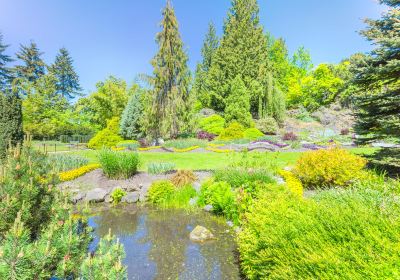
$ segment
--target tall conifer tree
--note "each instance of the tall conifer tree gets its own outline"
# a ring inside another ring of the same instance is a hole
[[[43,53],[39,51],[39,50],[35,42],[31,41],[29,46],[20,45],[20,51],[16,54],[17,58],[23,62],[23,65],[19,65],[15,67],[16,76],[19,78],[24,79],[30,82],[34,82],[38,79],[45,74],[45,64],[41,57]]]
[[[75,97],[80,95],[81,88],[79,82],[79,78],[73,67],[73,61],[67,49],[62,47],[59,51],[59,54],[57,54],[54,64],[49,67],[49,71],[55,76],[57,80],[56,85],[57,89],[57,93],[68,99],[71,99]]]
[[[9,67],[7,67],[7,64],[13,61],[13,59],[5,53],[5,52],[8,47],[8,45],[4,44],[3,41],[3,36],[1,32],[0,35],[0,91],[5,91],[8,87],[9,89],[10,82],[12,78],[12,73]]]
[[[190,111],[189,103],[191,99],[189,95],[190,72],[187,66],[187,58],[179,32],[178,27],[178,23],[170,0],[167,0],[167,4],[163,11],[163,18],[161,24],[162,30],[158,33],[156,38],[159,48],[158,52],[152,61],[153,71],[153,76],[152,80],[153,88],[151,99],[151,106],[149,120],[150,134],[157,139],[162,136],[176,137],[182,130],[188,120],[188,115]]]

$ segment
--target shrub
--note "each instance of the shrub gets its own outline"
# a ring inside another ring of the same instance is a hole
[[[160,205],[169,201],[172,196],[173,195],[176,188],[175,187],[171,182],[166,180],[161,180],[163,181],[157,181],[153,183],[150,187],[148,191],[148,201],[153,204]]]
[[[294,172],[296,175],[302,182],[306,188],[318,188],[342,186],[346,186],[358,178],[363,174],[362,171],[366,164],[366,160],[345,150],[337,148],[333,148],[331,149],[327,149],[307,152],[302,155],[295,165]]]
[[[178,170],[173,176],[171,179],[171,182],[177,187],[182,187],[187,185],[191,185],[197,180],[197,176],[190,170]]]
[[[231,140],[244,138],[244,130],[245,130],[243,126],[237,122],[232,122],[229,126],[222,131],[218,138],[218,139],[223,140]]]
[[[256,128],[260,130],[263,133],[269,135],[274,135],[277,133],[278,129],[278,125],[275,119],[271,117],[265,117],[267,118],[260,119],[256,121]]]
[[[139,155],[134,152],[119,152],[113,151],[106,149],[102,149],[98,154],[99,161],[103,170],[104,174],[109,178],[118,179],[127,179],[134,175],[137,171],[139,163]]]
[[[343,135],[349,135],[350,131],[348,128],[343,128],[342,130],[341,128],[340,134]]]
[[[194,138],[189,138],[187,139],[178,139],[166,141],[163,146],[168,148],[185,149],[198,146],[199,147],[205,147],[207,146],[207,142],[206,141]]]
[[[289,171],[281,170],[279,173],[284,179],[287,187],[292,193],[300,197],[304,196],[303,195],[303,186],[301,182],[293,173]]]
[[[282,137],[282,140],[285,141],[296,141],[298,139],[297,135],[293,132],[289,132],[285,133]]]
[[[88,160],[85,158],[77,155],[61,154],[50,154],[48,157],[49,162],[56,172],[60,172],[67,171],[69,170],[78,168],[88,164]]]
[[[235,167],[229,167],[229,168],[217,170],[214,174],[215,181],[225,181],[233,187],[238,188],[246,184],[255,182],[266,183],[274,183],[275,180],[270,172],[266,170],[260,169],[253,169],[247,170],[243,168]]]
[[[126,194],[126,192],[120,188],[116,188],[116,190],[115,188],[111,194],[111,197],[114,204],[116,204],[120,203],[122,199]]]
[[[153,175],[160,174],[164,174],[167,172],[175,169],[175,165],[174,163],[166,162],[156,162],[152,163],[149,163],[147,166],[148,173]]]
[[[139,142],[135,140],[123,140],[125,141],[118,142],[116,145],[116,147],[122,147],[126,148],[130,150],[137,150],[139,146]]]
[[[210,141],[214,140],[216,136],[217,135],[204,131],[199,131],[197,134],[197,139],[205,140]]]
[[[213,134],[218,135],[221,133],[225,126],[225,119],[222,117],[216,114],[203,118],[199,120],[199,127],[204,131]]]
[[[265,135],[262,132],[256,128],[249,128],[244,131],[244,138],[252,140],[254,140],[259,138]]]
[[[59,177],[60,181],[64,182],[66,181],[70,181],[82,176],[87,173],[97,169],[101,167],[101,165],[99,164],[87,164],[89,165],[82,166],[76,169],[66,171],[62,172],[59,173]]]
[[[116,144],[124,140],[123,139],[123,138],[118,135],[118,124],[119,118],[115,117],[108,122],[107,127],[99,132],[90,140],[88,144],[88,148],[93,149],[101,149],[105,147],[112,148],[110,147],[116,146]]]
[[[368,189],[360,190],[324,190],[311,199],[301,201],[297,196],[283,192],[267,192],[262,194],[246,216],[247,220],[242,226],[242,230],[239,234],[238,241],[242,269],[246,277],[251,280],[260,279],[396,279],[399,274],[398,264],[400,260],[398,245],[400,241],[400,220],[398,216],[398,204],[393,195],[384,195],[380,192]]]

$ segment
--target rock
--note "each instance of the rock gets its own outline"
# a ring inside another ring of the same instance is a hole
[[[107,195],[105,198],[105,202],[110,203],[112,203],[112,199],[111,195]]]
[[[96,188],[87,192],[85,200],[89,202],[95,202],[93,203],[104,202],[105,200],[106,195],[107,197],[108,192],[107,190],[100,188]]]
[[[208,117],[215,114],[216,112],[212,109],[208,108],[204,108],[200,110],[199,115],[203,117]]]
[[[75,194],[71,199],[71,203],[75,204],[82,200],[85,196],[85,195],[86,194],[82,193],[79,192]]]
[[[124,203],[135,203],[139,201],[139,196],[140,196],[138,192],[133,192],[129,193],[122,198],[121,202]]]
[[[292,171],[293,169],[293,167],[287,166],[283,168],[283,170],[288,171]]]
[[[201,183],[199,181],[195,181],[193,184],[193,188],[197,191],[195,192],[199,192],[201,188]]]
[[[233,227],[234,225],[235,224],[231,221],[228,221],[226,222],[229,227]]]
[[[134,192],[140,190],[140,186],[128,185],[130,186],[123,186],[122,189],[123,190],[126,192]]]
[[[205,205],[203,208],[204,211],[211,212],[213,210],[213,206],[211,205]]]
[[[189,200],[189,205],[192,206],[196,205],[197,203],[198,198],[196,197],[192,198]]]
[[[214,235],[207,229],[204,227],[198,225],[195,228],[190,234],[190,240],[194,242],[203,242],[209,240],[215,239]]]
[[[279,176],[275,176],[274,178],[276,181],[278,185],[284,185],[285,183],[284,179],[283,178]]]

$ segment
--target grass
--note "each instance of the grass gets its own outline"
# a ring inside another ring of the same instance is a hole
[[[45,151],[50,153],[55,152],[68,151],[75,150],[79,149],[75,146],[72,146],[68,143],[62,143],[59,141],[32,141],[32,145],[34,149],[39,150],[43,152]],[[82,148],[82,146],[79,147]]]
[[[148,163],[157,162],[169,162],[175,164],[177,169],[196,170],[213,170],[227,167],[232,161],[237,159],[240,157],[240,153],[225,154],[223,153],[170,153],[148,152],[139,152],[140,160],[141,164],[138,170],[147,171],[147,167]],[[283,168],[283,167],[294,164],[300,156],[302,152],[278,152],[274,153],[267,153],[275,158],[277,167]],[[96,151],[92,150],[83,150],[81,151],[74,151],[70,153],[73,154],[80,155],[87,158],[90,163],[99,163],[96,155]],[[375,148],[355,148],[349,150],[352,152],[361,155],[365,154],[366,155],[371,154],[378,149]],[[256,154],[250,153],[250,158]]]

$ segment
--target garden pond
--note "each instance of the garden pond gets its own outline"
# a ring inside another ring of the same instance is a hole
[[[123,262],[127,267],[128,279],[138,279],[142,280],[153,279],[188,279],[192,280],[199,279],[241,279],[237,256],[237,250],[234,235],[234,230],[227,225],[225,220],[203,211],[190,211],[179,209],[159,209],[128,205],[111,207],[105,205],[94,208],[89,219],[89,225],[94,228],[94,239],[89,250],[94,250],[100,238],[104,236],[111,230],[112,234],[116,235],[125,248],[126,256]],[[194,243],[189,238],[189,234],[198,224],[211,230],[217,239],[203,243]]]

